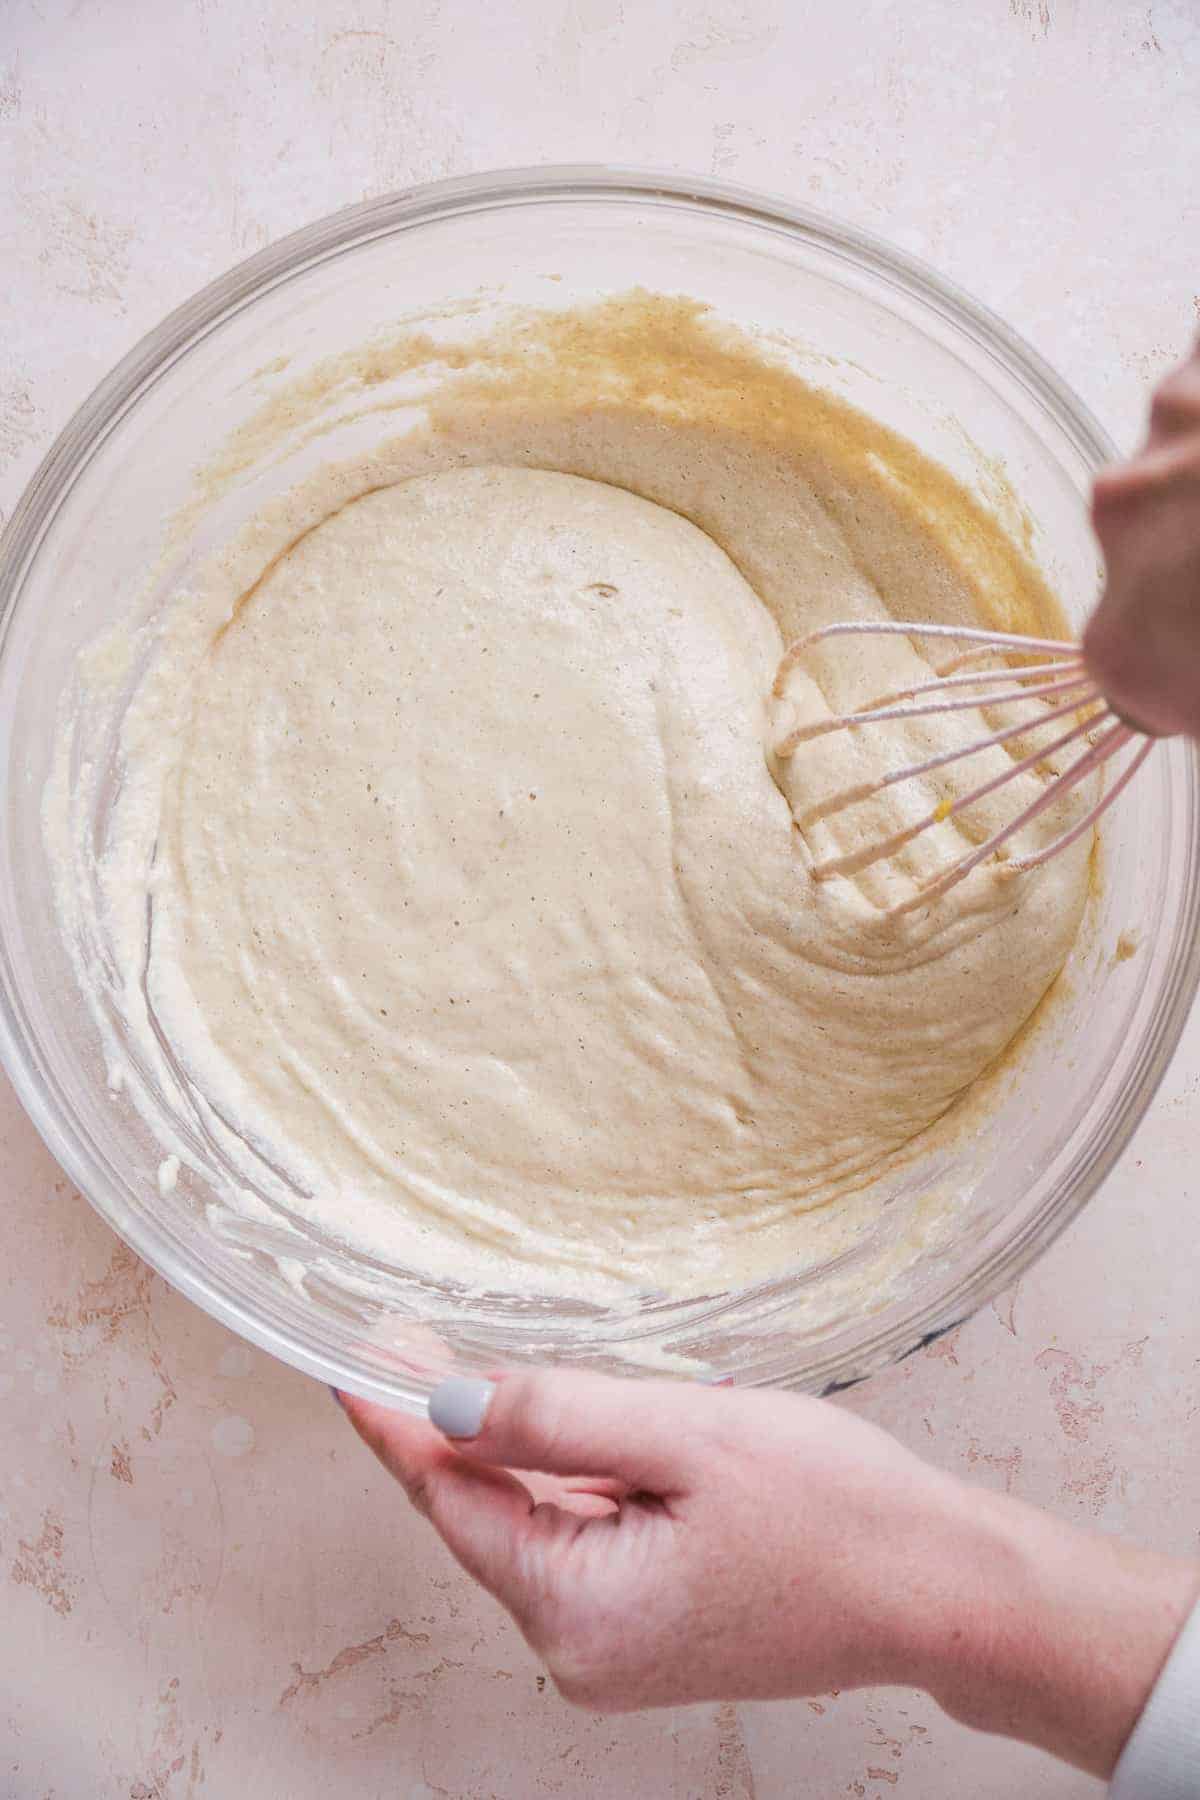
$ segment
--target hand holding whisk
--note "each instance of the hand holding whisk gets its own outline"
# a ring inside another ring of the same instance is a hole
[[[1106,773],[1112,777],[1094,803],[1050,843],[1004,861],[1006,874],[1035,868],[1087,834],[1128,785],[1161,736],[1184,732],[1200,738],[1200,346],[1162,385],[1155,396],[1146,446],[1129,462],[1103,471],[1094,484],[1093,521],[1106,563],[1106,586],[1081,644],[949,625],[895,621],[843,621],[828,625],[789,645],[779,665],[772,692],[782,700],[790,676],[817,644],[839,637],[905,635],[923,648],[941,639],[956,652],[927,679],[892,688],[859,707],[790,727],[772,748],[782,762],[824,734],[975,709],[1015,708],[1014,718],[968,742],[903,764],[873,780],[845,789],[819,811],[822,818],[996,746],[1020,748],[1003,771],[876,842],[813,865],[817,879],[852,874],[892,854],[935,825],[961,814],[1018,778],[1070,753],[1070,762],[1004,824],[890,910],[897,914],[928,904],[1006,848],[1008,842],[1081,783]]]

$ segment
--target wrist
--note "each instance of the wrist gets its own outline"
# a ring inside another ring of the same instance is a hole
[[[963,1489],[944,1551],[962,1573],[951,1604],[920,1646],[925,1686],[948,1713],[974,1728],[1023,1739],[1101,1777],[1108,1778],[1184,1623],[1200,1597],[1200,1565],[1133,1549],[1105,1535],[1084,1532],[1010,1498]]]

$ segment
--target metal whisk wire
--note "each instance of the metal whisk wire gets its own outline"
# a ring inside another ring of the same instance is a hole
[[[890,855],[933,826],[957,815],[1080,740],[1088,740],[1081,755],[1008,823],[918,888],[910,898],[890,909],[894,915],[928,904],[961,881],[1070,790],[1132,744],[1136,751],[1084,817],[1040,850],[1006,860],[1005,873],[1014,874],[1040,866],[1091,830],[1132,779],[1153,747],[1153,741],[1118,719],[1087,672],[1077,644],[1066,641],[956,626],[893,621],[841,621],[821,628],[790,644],[779,663],[772,690],[773,698],[784,698],[788,677],[814,645],[837,636],[895,635],[969,644],[932,677],[877,696],[867,707],[803,724],[789,731],[775,747],[775,757],[786,760],[803,744],[824,734],[890,721],[1036,701],[1045,709],[963,745],[903,766],[841,792],[797,820],[802,827],[828,817],[887,788],[1071,718],[1069,728],[956,800],[943,800],[919,821],[865,848],[814,864],[812,874],[818,879],[851,874]],[[1050,659],[1003,669],[964,669],[964,664],[999,654]]]

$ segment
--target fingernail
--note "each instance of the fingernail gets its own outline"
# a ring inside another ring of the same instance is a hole
[[[429,1401],[429,1415],[432,1424],[448,1438],[469,1439],[476,1437],[481,1429],[494,1391],[494,1384],[483,1380],[461,1377],[452,1377],[443,1381],[433,1392]]]

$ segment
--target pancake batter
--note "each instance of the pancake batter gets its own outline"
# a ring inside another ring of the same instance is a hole
[[[791,433],[738,426],[726,388],[696,376],[707,328],[688,318],[699,405],[665,408],[607,389],[602,409],[558,389],[460,389],[392,458],[325,474],[257,546],[217,564],[161,621],[122,731],[123,787],[96,882],[127,1029],[185,1086],[230,1175],[371,1254],[482,1285],[594,1297],[626,1286],[697,1293],[780,1270],[803,1256],[805,1218],[872,1183],[1000,1057],[1037,1006],[1070,950],[1087,892],[1088,844],[1015,882],[985,867],[928,908],[892,917],[886,909],[1039,791],[1037,773],[853,878],[814,883],[810,864],[886,834],[1004,766],[1005,748],[821,821],[820,799],[884,769],[982,733],[974,711],[820,739],[780,764],[770,748],[795,719],[863,702],[927,669],[907,640],[847,640],[815,650],[774,713],[766,699],[784,642],[828,618],[898,614],[1016,624],[1013,598],[1040,593],[1020,555],[944,475],[913,486],[916,452],[794,381]],[[1014,853],[1057,837],[1087,797],[1077,791],[1029,827]]]

